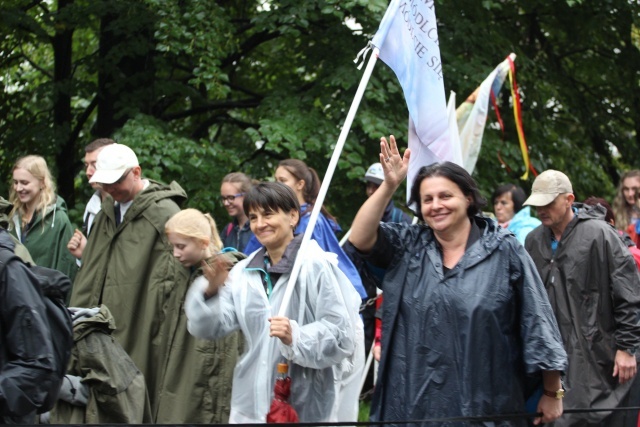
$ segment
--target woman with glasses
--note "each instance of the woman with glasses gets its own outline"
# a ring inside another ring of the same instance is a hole
[[[244,195],[250,190],[253,184],[251,179],[245,174],[240,172],[234,172],[226,175],[222,181],[219,200],[222,205],[227,211],[232,218],[232,222],[228,223],[220,232],[220,237],[223,243],[223,247],[227,247],[234,248],[246,254],[245,249],[253,234],[250,228],[248,219],[243,208]]]

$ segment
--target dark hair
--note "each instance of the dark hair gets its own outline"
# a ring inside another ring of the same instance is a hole
[[[609,203],[605,199],[596,197],[595,196],[591,196],[582,202],[584,204],[592,206],[595,206],[599,204],[603,206],[606,210],[605,221],[609,223],[613,220],[614,225],[615,223],[615,216],[613,211]]]
[[[268,212],[276,212],[280,210],[287,213],[293,210],[300,212],[300,206],[294,191],[286,185],[279,182],[262,182],[253,186],[244,196],[243,209],[248,216],[251,210],[262,209]]]
[[[279,162],[278,167],[283,167],[297,179],[305,182],[303,197],[308,206],[303,214],[313,209],[313,206],[318,196],[321,184],[316,171],[312,168],[306,165],[306,163],[297,159],[286,159]],[[337,219],[327,211],[323,205],[321,211],[324,216],[336,223],[337,223]]]
[[[105,138],[100,138],[95,140],[88,144],[85,148],[85,153],[90,153],[102,147],[116,143],[113,139]]]
[[[499,197],[508,192],[510,192],[511,196],[514,206],[514,213],[519,212],[522,208],[525,201],[527,197],[526,194],[522,188],[516,185],[512,184],[503,184],[498,187],[493,193],[491,197],[491,205],[495,204],[495,200]]]
[[[410,195],[409,206],[415,204],[415,214],[419,220],[424,221],[420,207],[421,203],[420,188],[422,181],[427,178],[436,177],[442,177],[451,181],[457,185],[465,196],[471,197],[471,202],[467,210],[467,215],[471,217],[481,212],[483,207],[486,205],[486,200],[481,194],[474,179],[469,174],[465,169],[451,162],[443,162],[421,167],[413,182]]]

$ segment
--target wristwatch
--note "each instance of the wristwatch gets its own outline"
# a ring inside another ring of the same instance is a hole
[[[631,355],[631,356],[635,356],[637,351],[637,349],[635,346],[634,348],[630,348],[624,349],[622,350],[624,351]]]
[[[545,389],[543,389],[543,394],[549,397],[556,398],[554,399],[560,400],[564,397],[565,391],[562,387],[556,391],[549,391]]]

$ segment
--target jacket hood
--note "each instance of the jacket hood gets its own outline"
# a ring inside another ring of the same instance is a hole
[[[469,218],[479,227],[481,233],[480,238],[467,249],[459,264],[464,270],[478,264],[491,255],[494,251],[499,249],[500,245],[507,239],[517,240],[512,232],[499,226],[496,220],[483,216],[477,215]],[[425,229],[429,231],[419,233],[422,242],[421,246],[426,247],[428,251],[432,251],[432,255],[436,257],[437,245],[437,240],[431,228],[425,225],[421,225],[423,231]]]
[[[496,220],[482,216],[477,215],[470,218],[480,229],[482,233],[481,238],[469,248],[469,256],[463,257],[464,267],[467,268],[480,262],[486,258],[497,249],[506,238],[511,237],[516,238],[510,231],[500,226]]]
[[[135,218],[141,213],[145,211],[150,205],[158,202],[164,199],[172,199],[179,207],[187,200],[187,195],[180,185],[174,181],[167,185],[161,183],[153,180],[149,180],[150,184],[147,188],[142,191],[135,196],[133,205],[129,209],[131,212],[131,218]]]
[[[604,221],[606,214],[606,210],[603,206],[599,205],[591,206],[593,205],[586,205],[582,203],[573,203],[572,207],[578,211],[577,215],[579,220],[594,219],[599,219]]]
[[[73,321],[74,341],[78,341],[80,340],[90,333],[97,330],[109,335],[116,329],[115,321],[108,307],[103,304],[98,307],[90,308],[86,308],[70,307],[69,310],[71,313]]]
[[[572,233],[577,223],[582,221],[593,220],[599,220],[605,222],[604,217],[605,219],[606,212],[605,208],[599,205],[594,206],[576,202],[571,205],[574,211],[574,217],[567,225],[562,234],[562,238],[564,239],[571,233]],[[552,232],[549,227],[546,227],[546,233],[551,234]]]
[[[56,214],[61,211],[67,213],[67,208],[66,203],[61,196],[57,195],[55,203],[48,205],[45,209],[43,214],[37,214],[32,227],[34,229],[43,222],[44,218],[48,217],[49,215],[53,215],[54,219]],[[20,229],[20,222],[19,218],[17,214],[12,217],[16,231]],[[52,221],[51,227],[55,226],[55,221]]]

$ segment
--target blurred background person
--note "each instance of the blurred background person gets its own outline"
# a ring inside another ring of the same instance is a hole
[[[78,263],[80,263],[80,259],[86,243],[86,238],[88,237],[96,215],[100,212],[102,204],[107,193],[103,192],[99,184],[89,182],[96,170],[96,164],[98,155],[103,148],[108,145],[115,144],[114,140],[106,138],[101,138],[93,141],[85,147],[85,154],[84,158],[85,174],[89,183],[94,190],[94,193],[88,201],[84,211],[82,229],[80,230],[76,229],[71,239],[68,243],[67,247],[77,255]]]
[[[637,197],[640,190],[640,170],[631,170],[624,173],[621,178],[617,190],[613,205],[613,210],[616,220],[616,228],[626,232],[629,226],[635,223],[640,215],[640,209],[637,204]]]
[[[504,184],[495,189],[491,197],[491,201],[494,208],[494,212],[499,225],[514,233],[519,242],[524,245],[527,234],[542,223],[536,218],[531,216],[530,207],[523,204],[527,196],[522,188],[513,184]]]
[[[251,179],[245,174],[240,172],[234,172],[226,175],[223,179],[220,191],[220,202],[232,218],[232,221],[225,226],[220,232],[220,237],[225,248],[233,248],[246,254],[246,247],[253,235],[246,215],[243,209],[244,196],[251,188],[253,184]]]
[[[608,202],[605,199],[592,196],[584,200],[583,204],[593,206],[601,205],[606,211],[604,218],[605,221],[615,227],[616,224],[614,212]],[[640,272],[640,250],[628,234],[620,230],[617,230],[623,242],[627,246],[633,257]]]

